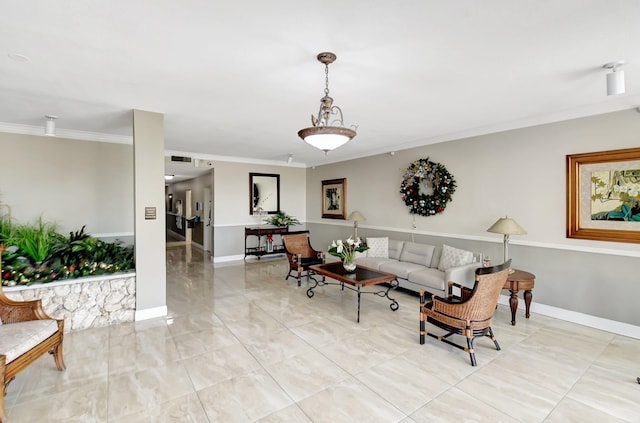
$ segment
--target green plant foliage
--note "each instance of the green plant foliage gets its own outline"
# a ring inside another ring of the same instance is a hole
[[[296,225],[301,224],[299,220],[293,216],[289,215],[282,211],[279,211],[272,216],[265,219],[264,222],[277,226],[285,226]]]
[[[7,238],[3,236],[3,243],[9,247],[2,256],[2,284],[8,286],[19,284],[28,285],[56,280],[124,271],[134,268],[133,247],[120,245],[120,242],[110,243],[92,237],[84,231],[84,225],[79,231],[69,232],[69,238],[55,232],[53,225],[47,225],[40,220],[36,226],[23,225],[12,227]],[[4,227],[0,226],[0,232]]]
[[[5,216],[0,217],[0,243],[8,243],[4,240],[11,240],[13,237],[13,227],[9,218]]]
[[[25,224],[16,226],[13,231],[16,245],[30,257],[35,263],[40,263],[46,260],[56,238],[55,226],[43,222],[41,217],[35,226]]]

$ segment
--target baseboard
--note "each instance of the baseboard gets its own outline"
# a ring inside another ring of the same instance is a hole
[[[146,320],[154,318],[167,316],[168,310],[166,304],[165,306],[157,307],[135,311],[135,321],[139,321]]]
[[[212,257],[213,263],[219,263],[235,261],[244,260],[245,256],[243,255],[234,255],[232,256],[226,256]],[[285,256],[283,252],[282,254],[272,254],[261,256],[260,261],[264,261],[276,258],[281,258]],[[258,261],[258,256],[246,256],[247,261]]]
[[[220,263],[234,261],[242,260],[244,259],[244,255],[235,255],[231,256],[224,256],[214,257],[212,258],[214,263]]]
[[[601,330],[636,339],[640,339],[640,326],[637,326],[625,323],[598,317],[578,312],[563,309],[547,305],[532,302],[530,310],[531,312],[567,321]],[[505,295],[501,295],[498,303],[509,306],[509,296]],[[524,301],[520,300],[518,306],[518,310],[525,310],[525,306]]]

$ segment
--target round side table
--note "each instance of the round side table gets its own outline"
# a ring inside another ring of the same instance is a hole
[[[514,272],[509,274],[507,280],[502,289],[508,289],[511,295],[509,300],[512,317],[511,324],[516,325],[516,313],[518,305],[518,297],[517,295],[519,290],[524,290],[524,297],[526,309],[525,315],[526,319],[530,317],[530,306],[532,299],[532,290],[535,284],[535,275],[525,271],[514,269]]]

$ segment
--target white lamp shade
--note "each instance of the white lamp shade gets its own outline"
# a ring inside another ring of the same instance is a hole
[[[486,230],[489,232],[502,234],[509,235],[518,235],[527,234],[527,232],[514,220],[510,218],[506,217],[497,220],[491,227]]]
[[[51,116],[46,116],[45,129],[45,135],[48,136],[56,136],[56,128],[55,117]]]
[[[607,74],[607,95],[611,96],[612,95],[617,95],[625,93],[625,86],[624,71],[620,70],[616,70]]]
[[[348,220],[350,221],[359,222],[364,221],[366,220],[362,213],[358,211],[354,211],[349,215]]]
[[[332,134],[326,133],[324,134],[310,135],[304,138],[304,141],[317,148],[324,151],[329,151],[337,148],[347,143],[350,139],[346,136],[338,134]]]

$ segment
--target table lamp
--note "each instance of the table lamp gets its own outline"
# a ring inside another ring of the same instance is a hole
[[[504,236],[504,263],[509,259],[508,249],[509,239],[510,235],[517,235],[528,234],[516,221],[511,218],[506,217],[504,218],[499,218],[491,227],[487,229],[487,232],[503,234]]]
[[[364,221],[366,220],[362,213],[358,211],[354,211],[349,215],[348,220],[349,220],[354,222],[354,239],[358,238],[357,232],[358,228],[358,222]]]

